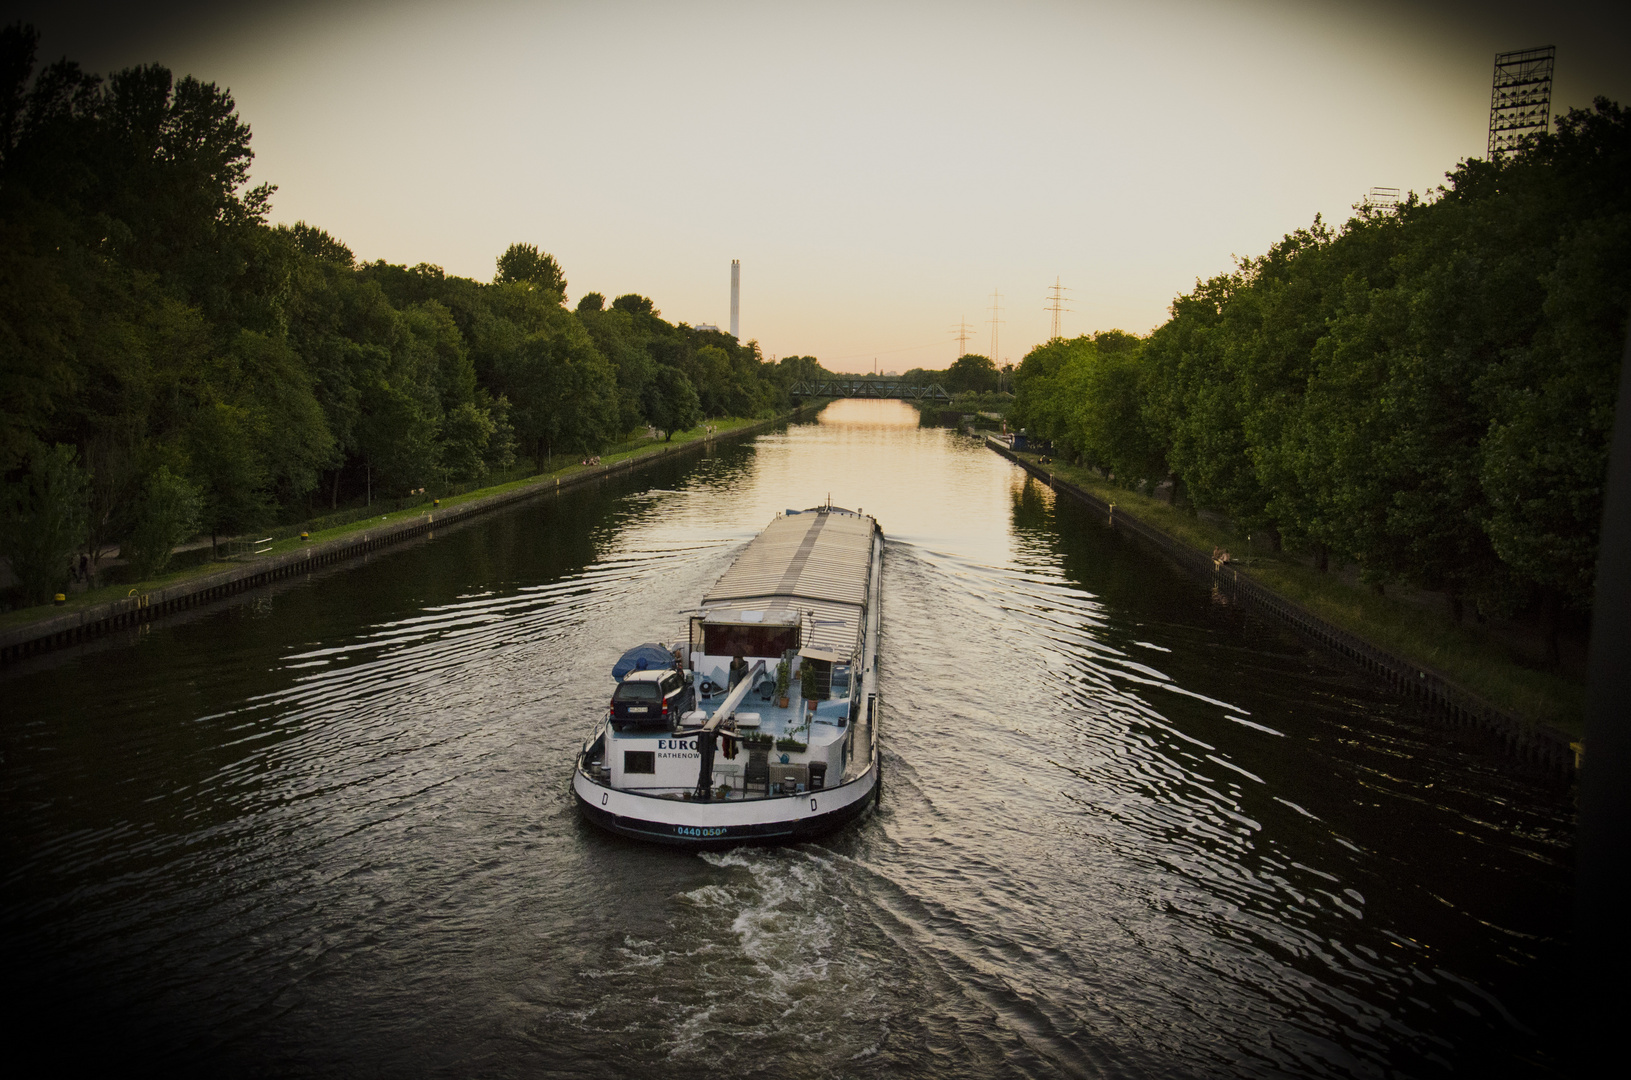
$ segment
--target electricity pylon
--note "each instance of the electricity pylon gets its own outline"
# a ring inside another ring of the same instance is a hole
[[[1050,302],[1044,305],[1044,310],[1052,312],[1052,330],[1050,340],[1061,338],[1061,313],[1074,310],[1067,306],[1068,302],[1062,294],[1072,291],[1067,287],[1063,287],[1060,283],[1060,278],[1056,277],[1056,284],[1050,288],[1050,296],[1045,298]]]
[[[967,353],[967,343],[973,336],[972,332],[973,328],[960,316],[960,323],[950,331],[955,334],[958,346],[957,360]]]

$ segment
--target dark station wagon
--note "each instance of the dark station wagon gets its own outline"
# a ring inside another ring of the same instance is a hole
[[[643,670],[630,673],[617,687],[611,700],[610,717],[615,728],[622,730],[637,728],[665,729],[673,727],[676,721],[687,712],[695,708],[695,693],[682,673],[672,670]]]

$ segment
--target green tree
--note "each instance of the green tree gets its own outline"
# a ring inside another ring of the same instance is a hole
[[[631,431],[647,420],[643,404],[645,391],[656,369],[650,350],[650,331],[646,328],[636,326],[635,318],[628,311],[591,309],[580,303],[577,316],[599,351],[615,369],[619,408],[618,428],[620,433]]]
[[[440,475],[440,452],[437,420],[427,409],[422,397],[403,385],[381,379],[364,386],[362,395],[363,415],[358,426],[358,449],[363,458],[369,499],[374,492],[398,495],[436,481]]]
[[[25,599],[36,603],[48,601],[53,593],[64,590],[71,576],[71,560],[85,539],[89,475],[79,464],[76,449],[59,443],[51,448],[37,447],[21,480],[6,486],[0,524],[0,550],[7,556]]]
[[[478,389],[476,405],[479,410],[485,413],[493,426],[484,450],[484,463],[487,470],[501,472],[509,469],[515,464],[517,440],[514,427],[510,420],[510,403],[502,393],[495,398],[487,394],[486,389]]]
[[[272,515],[271,478],[265,462],[258,449],[266,433],[258,425],[258,418],[247,409],[216,401],[197,410],[186,434],[190,481],[201,496],[200,524],[216,544],[221,536],[229,536],[264,525]]]
[[[654,306],[650,299],[637,294],[630,293],[619,296],[611,303],[614,310],[624,311],[637,316],[642,315],[655,317],[661,314]]]
[[[688,430],[698,425],[703,418],[700,400],[689,378],[680,370],[664,365],[659,367],[648,389],[646,411],[654,426],[665,432],[665,441],[670,441],[676,432]]]
[[[965,354],[957,359],[945,373],[943,386],[951,394],[969,393],[985,393],[997,391],[999,378],[997,367],[991,359],[975,354]]]
[[[494,280],[496,284],[525,283],[556,295],[559,300],[564,300],[568,286],[563,271],[553,256],[540,251],[535,245],[526,243],[512,243],[497,260],[497,273]]]
[[[731,413],[730,402],[734,379],[730,357],[723,348],[709,345],[696,350],[690,357],[685,369],[696,391],[705,416],[719,417]]]
[[[198,492],[184,479],[161,465],[146,483],[131,529],[121,545],[121,554],[139,577],[147,578],[159,574],[168,562],[175,547],[189,539],[197,531],[202,505]]]
[[[446,476],[455,483],[470,483],[478,480],[486,473],[489,444],[497,431],[497,426],[488,412],[472,403],[464,403],[445,415],[440,433],[442,441],[441,459]]]

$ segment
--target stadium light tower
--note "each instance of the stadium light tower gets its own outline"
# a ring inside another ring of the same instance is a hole
[[[1556,46],[1545,46],[1499,54],[1495,57],[1487,153],[1491,159],[1501,153],[1516,150],[1527,136],[1549,131],[1550,105]]]

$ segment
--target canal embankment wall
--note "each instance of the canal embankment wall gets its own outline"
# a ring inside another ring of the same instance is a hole
[[[782,416],[683,443],[660,446],[614,462],[589,466],[571,474],[538,477],[524,484],[443,507],[431,507],[419,515],[349,532],[345,535],[281,553],[250,557],[209,573],[145,591],[133,590],[130,596],[56,614],[0,631],[0,664],[131,627],[273,583],[306,574],[431,533],[436,529],[508,506],[568,490],[757,433],[819,409],[823,402],[814,402]]]
[[[1231,565],[1216,563],[1209,555],[1059,477],[1044,466],[1017,455],[1002,441],[987,435],[985,444],[1058,492],[1065,494],[1104,517],[1107,528],[1155,548],[1197,579],[1211,582],[1232,602],[1270,616],[1312,644],[1357,667],[1451,725],[1474,728],[1496,739],[1509,755],[1565,777],[1573,777],[1578,767],[1578,751],[1566,734],[1500,710],[1433,669],[1389,652],[1336,626],[1269,589]]]

